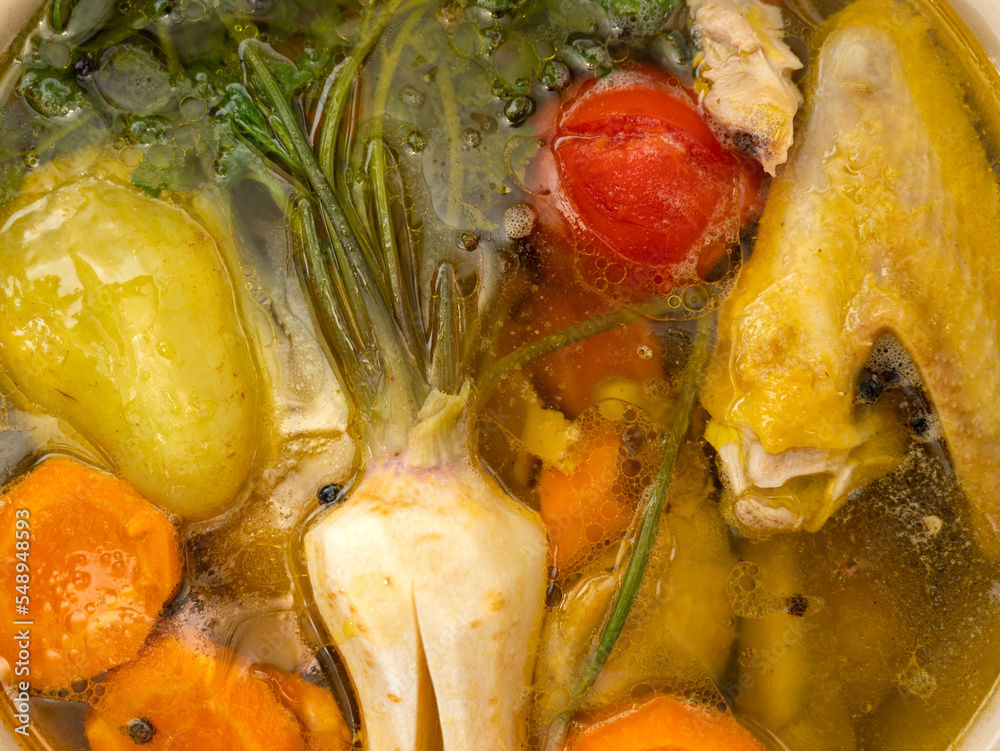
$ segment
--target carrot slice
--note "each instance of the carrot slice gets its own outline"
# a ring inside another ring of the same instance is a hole
[[[0,655],[14,667],[16,620],[31,620],[30,684],[37,689],[63,688],[132,659],[139,651],[161,610],[179,586],[182,570],[179,536],[167,517],[123,481],[65,456],[45,460],[7,489],[0,502],[0,613],[19,613],[18,618],[0,617]]]
[[[272,690],[281,703],[298,719],[306,738],[306,751],[344,751],[352,746],[353,734],[347,724],[333,695],[324,689],[297,676],[269,667],[257,666],[254,670],[271,684]]]
[[[740,725],[730,713],[703,709],[675,697],[661,695],[600,719],[596,719],[574,726],[564,745],[564,751],[764,751],[765,747]]]
[[[114,670],[102,684],[105,692],[96,701],[84,725],[91,751],[135,751],[137,740],[147,750],[204,751],[211,749],[230,751],[303,751],[307,748],[301,727],[294,714],[284,707],[266,681],[238,661],[227,660],[187,645],[175,636],[165,636],[148,645],[134,661]]]
[[[579,441],[575,448],[579,455],[575,468],[569,473],[557,467],[544,466],[539,475],[538,486],[541,514],[549,536],[554,562],[561,577],[575,569],[611,539],[622,534],[628,526],[634,511],[624,500],[616,498],[613,485],[619,473],[619,435],[613,431],[600,432],[581,446]]]

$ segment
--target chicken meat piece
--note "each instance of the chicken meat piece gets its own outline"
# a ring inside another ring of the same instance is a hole
[[[701,103],[725,128],[737,146],[758,160],[769,174],[774,175],[777,166],[785,162],[793,139],[793,119],[802,101],[801,93],[792,81],[792,73],[802,67],[802,63],[783,40],[783,20],[780,8],[755,0],[689,0],[694,32],[702,58],[698,73],[706,84]]]
[[[952,71],[930,36],[928,23],[913,11],[878,0],[860,0],[830,20],[819,56],[809,118],[794,158],[772,186],[755,248],[719,318],[719,347],[709,368],[702,400],[713,418],[707,431],[729,483],[729,517],[745,527],[817,530],[853,490],[893,465],[900,419],[878,405],[855,404],[859,376],[876,343],[886,336],[895,338],[913,361],[933,406],[985,549],[999,553],[1000,469],[1000,273],[1000,187]]]

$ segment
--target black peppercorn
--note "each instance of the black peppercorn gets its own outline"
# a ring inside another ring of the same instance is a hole
[[[317,492],[317,497],[321,504],[326,505],[332,504],[340,501],[344,491],[344,487],[336,483],[330,483],[320,488]]]
[[[144,745],[152,741],[156,733],[155,727],[148,718],[143,717],[129,720],[126,727],[122,729],[129,737],[132,742],[138,745]]]

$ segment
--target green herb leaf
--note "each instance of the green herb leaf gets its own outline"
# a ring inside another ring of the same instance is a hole
[[[86,94],[77,82],[60,70],[29,70],[24,73],[17,90],[38,113],[46,117],[69,117],[82,108],[88,106],[88,99]]]
[[[4,205],[18,194],[24,172],[24,164],[23,160],[12,160],[0,164],[0,206]]]
[[[277,141],[260,110],[254,103],[245,89],[241,84],[233,83],[226,87],[226,97],[221,108],[230,118],[236,133],[245,138],[252,147],[263,153],[276,154],[289,167],[297,166],[297,162],[281,144]]]
[[[291,63],[279,61],[275,61],[272,65],[272,72],[282,89],[290,98],[300,89],[312,80],[315,75],[315,71],[307,69],[301,69]]]
[[[658,32],[662,29],[670,14],[678,7],[680,0],[600,0],[601,5],[607,13],[614,25],[626,30],[630,37],[647,37]]]

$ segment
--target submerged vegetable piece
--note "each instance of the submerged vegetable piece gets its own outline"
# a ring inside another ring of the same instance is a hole
[[[657,696],[649,700],[603,718],[597,718],[575,725],[562,748],[566,751],[701,751],[764,751],[764,747],[727,712],[701,708],[679,698],[667,696]]]
[[[582,340],[535,360],[530,367],[531,376],[543,396],[552,404],[573,418],[595,403],[597,390],[609,379],[626,378],[641,382],[650,379],[663,377],[662,352],[657,339],[648,325],[639,322]],[[540,286],[517,315],[525,323],[513,331],[517,338],[517,344],[549,334],[606,312],[607,304],[576,286],[550,282]]]
[[[610,288],[636,298],[668,291],[677,281],[696,279],[699,262],[710,267],[704,256],[718,259],[735,239],[745,210],[754,204],[760,184],[759,168],[727,151],[678,82],[655,67],[626,69],[584,85],[577,96],[565,105],[548,140],[551,144],[536,157],[530,187],[551,198],[541,208],[543,231],[539,243],[551,267],[574,269],[584,281],[602,292]]]
[[[7,489],[0,501],[0,562],[0,605],[9,613],[21,612],[31,623],[30,684],[36,689],[63,688],[128,661],[139,652],[161,610],[179,586],[182,565],[179,538],[169,519],[122,481],[67,457],[49,458]],[[0,653],[12,667],[16,661],[16,617],[0,618]],[[18,562],[26,563],[24,580],[18,578]],[[15,611],[15,604],[27,602],[27,611]],[[30,585],[18,590],[16,585],[30,580]]]
[[[405,452],[370,468],[349,499],[315,524],[306,534],[305,545],[310,581],[321,614],[352,676],[362,713],[369,751],[416,751],[429,748],[511,751],[523,747],[526,731],[524,720],[531,668],[543,615],[546,580],[546,541],[537,515],[513,500],[450,445],[428,450],[434,420],[453,421],[464,408],[468,388],[462,397],[432,393]],[[454,431],[445,430],[447,439],[456,439]]]
[[[644,389],[636,383],[623,379],[612,379],[594,392],[605,397],[570,423],[554,410],[530,409],[527,414],[522,437],[523,446],[542,462],[536,485],[542,518],[545,523],[558,576],[565,577],[593,560],[599,552],[623,537],[636,515],[636,509],[654,476],[662,447],[660,441],[665,428],[658,419],[671,410],[673,401],[665,389]]]
[[[658,544],[647,570],[642,600],[635,608],[621,639],[630,646],[613,654],[593,689],[596,698],[602,696],[607,700],[622,700],[639,682],[697,685],[706,677],[719,685],[723,682],[736,632],[736,621],[725,588],[727,574],[735,562],[727,529],[717,505],[717,493],[708,462],[699,446],[688,444],[682,449],[669,498],[669,509],[663,518],[670,533]]]
[[[832,20],[818,60],[809,119],[795,158],[772,188],[755,249],[721,315],[719,347],[706,379],[703,401],[715,421],[706,434],[722,456],[734,490],[735,516],[746,525],[817,529],[857,485],[870,448],[888,430],[884,412],[854,404],[858,378],[876,340],[887,331],[896,337],[915,362],[934,406],[985,546],[997,551],[1000,469],[996,457],[1000,444],[1000,346],[1000,280],[994,264],[1000,253],[1000,189],[951,72],[932,43],[927,22],[899,4],[860,0]],[[752,480],[760,467],[779,469],[784,482],[819,479],[829,490],[801,503],[794,492],[765,498]]]
[[[182,209],[147,196],[127,185],[122,164],[109,159],[87,166],[82,156],[77,162],[46,165],[25,182],[20,196],[5,208],[0,243],[0,313],[5,323],[0,332],[0,362],[23,399],[68,422],[109,456],[123,476],[146,497],[181,516],[195,518],[216,515],[233,501],[249,472],[255,452],[259,417],[258,376],[236,308],[232,285],[215,240]]]
[[[615,492],[614,484],[620,472],[619,461],[620,436],[610,430],[580,439],[570,448],[576,460],[573,467],[543,466],[537,483],[542,517],[549,535],[555,565],[561,577],[572,571],[614,537],[621,535],[629,525],[634,513],[630,505]]]
[[[835,620],[832,624],[820,598],[808,597],[803,592],[805,559],[796,550],[796,538],[781,536],[750,546],[742,551],[743,560],[731,575],[729,591],[735,608],[742,619],[738,644],[740,675],[727,686],[728,699],[734,711],[742,717],[751,718],[767,729],[788,748],[822,751],[850,751],[857,747],[853,723],[842,689],[836,682],[827,683],[817,679],[825,662],[837,662],[845,658],[837,640],[839,634],[847,643],[870,635],[863,632],[837,632]],[[869,685],[876,683],[877,677],[868,675]]]
[[[347,747],[335,729],[337,746],[308,745],[303,734],[313,732],[308,723],[301,724],[269,686],[270,676],[265,678],[238,661],[223,658],[186,644],[174,636],[165,636],[147,646],[136,660],[112,672],[102,683],[105,692],[96,700],[86,722],[86,735],[92,751],[134,751],[137,745],[149,750],[202,751],[215,748],[230,751],[302,751]],[[291,686],[293,695],[302,696],[299,678],[284,677],[278,686],[282,692]],[[326,711],[340,713],[333,702],[324,702]],[[138,732],[143,737],[140,745],[135,737]]]
[[[791,73],[803,66],[785,42],[781,8],[758,0],[687,0],[693,19],[693,30],[703,57],[697,72],[708,86],[701,98],[705,108],[720,122],[741,149],[758,159],[769,174],[774,175],[777,166],[785,162],[793,139],[793,120],[803,97],[791,79]]]
[[[298,719],[306,739],[305,751],[344,751],[352,746],[353,736],[334,697],[329,691],[298,676],[268,667],[255,667],[254,671],[272,683],[272,689],[279,701]]]
[[[715,685],[723,685],[736,630],[736,619],[726,591],[727,575],[736,561],[729,544],[728,533],[715,501],[716,492],[708,464],[700,448],[689,443],[682,450],[670,492],[669,510],[663,517],[639,597],[618,643],[582,706],[588,710],[618,704],[631,698],[635,689],[650,685],[722,700]],[[599,566],[591,566],[548,615],[544,633],[544,644],[536,674],[541,697],[536,707],[544,725],[563,709],[610,608],[622,571],[610,554],[600,559]],[[646,459],[655,466],[658,456]]]

